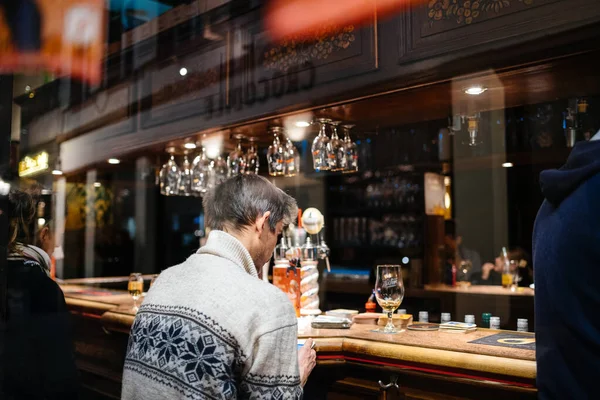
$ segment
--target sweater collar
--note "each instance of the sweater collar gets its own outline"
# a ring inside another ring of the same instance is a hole
[[[258,278],[257,270],[251,257],[248,251],[238,239],[223,231],[217,230],[212,230],[209,234],[206,244],[197,251],[197,254],[209,254],[225,258],[237,265],[254,277]]]

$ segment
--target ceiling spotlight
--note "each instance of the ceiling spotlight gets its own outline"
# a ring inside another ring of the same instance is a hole
[[[59,176],[63,175],[63,172],[60,170],[56,169],[52,171],[52,175]]]
[[[197,148],[195,147],[197,147],[195,143],[194,143],[189,142],[184,144],[184,148],[187,149],[192,150]]]
[[[310,125],[310,123],[306,121],[297,121],[296,123],[295,121],[295,126],[301,128],[309,127]]]
[[[109,160],[108,158],[108,163],[114,165],[120,164],[120,160],[115,158],[110,158]]]
[[[98,188],[102,186],[100,182],[95,182],[94,185],[94,187]]]
[[[510,168],[514,166],[513,163],[509,162],[506,162],[502,164],[502,167],[506,168]]]
[[[486,91],[488,89],[482,86],[471,86],[465,90],[465,93],[469,95],[480,95]]]
[[[179,74],[182,76],[186,76],[188,72],[187,68],[183,67],[179,70]]]

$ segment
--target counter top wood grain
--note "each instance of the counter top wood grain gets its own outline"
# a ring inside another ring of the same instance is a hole
[[[472,341],[501,332],[482,329],[466,334],[456,334],[437,331],[427,332],[407,331],[392,335],[372,332],[375,326],[354,324],[350,329],[313,329],[301,322],[298,336],[300,342],[309,337],[315,339],[319,363],[333,363],[358,362],[395,368],[429,370],[435,373],[496,382],[526,387],[533,387],[536,375],[535,354],[534,350],[471,343]],[[135,317],[130,297],[126,293],[114,291],[104,293],[84,292],[73,286],[63,287],[67,303],[71,311],[100,319],[105,330],[109,332],[128,334]]]

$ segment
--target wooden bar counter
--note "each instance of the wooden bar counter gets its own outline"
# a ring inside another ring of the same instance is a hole
[[[535,399],[537,394],[535,386],[536,369],[533,334],[518,334],[514,332],[482,329],[466,334],[458,333],[407,331],[393,335],[372,332],[374,326],[354,324],[351,329],[339,330],[312,329],[309,324],[299,323],[299,343],[309,337],[315,339],[318,363],[305,389],[305,399]],[[125,292],[72,285],[62,285],[67,303],[74,317],[77,360],[86,390],[96,398],[119,398],[121,374],[129,331],[135,315],[129,295]],[[521,345],[506,346],[493,339],[500,334],[509,335],[508,343],[517,340]],[[489,337],[493,344],[476,344],[471,342]]]

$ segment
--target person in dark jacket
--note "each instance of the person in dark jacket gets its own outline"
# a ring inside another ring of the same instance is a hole
[[[540,176],[541,188],[545,198],[536,218],[533,236],[533,251],[535,286],[535,319],[537,374],[537,384],[540,399],[588,399],[597,397],[600,357],[600,213],[598,207],[600,194],[600,134],[596,134],[592,141],[578,143],[573,149],[565,165],[561,169],[544,171]]]
[[[7,315],[2,369],[3,391],[0,396],[4,400],[29,399],[33,400],[78,399],[78,378],[75,364],[69,312],[61,289],[49,276],[49,256],[40,248],[26,244],[30,225],[35,215],[35,202],[31,195],[22,191],[10,191],[9,198],[10,217],[7,268]],[[49,249],[54,240],[47,237],[43,241]]]

